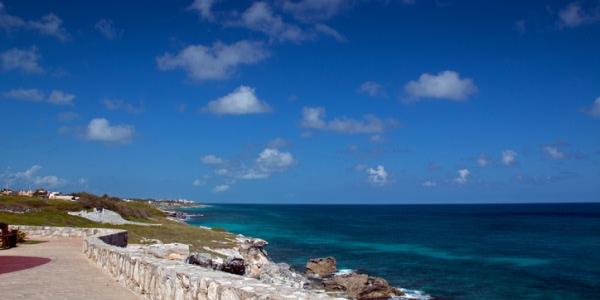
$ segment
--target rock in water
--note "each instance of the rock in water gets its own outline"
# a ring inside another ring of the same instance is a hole
[[[354,299],[363,300],[388,299],[394,296],[400,296],[404,294],[399,290],[390,286],[387,281],[382,278],[369,276],[365,274],[349,273],[350,274],[336,275],[323,281],[326,290],[343,292],[349,297]]]
[[[306,267],[307,271],[306,272],[307,276],[313,278],[324,278],[332,276],[337,271],[336,262],[335,258],[331,257],[327,257],[325,258],[317,258],[311,259],[307,262]]]

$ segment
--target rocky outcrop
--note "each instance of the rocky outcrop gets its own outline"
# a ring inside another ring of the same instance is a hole
[[[189,249],[189,245],[185,244],[177,243],[172,243],[168,244],[155,244],[149,245],[145,247],[146,252],[158,258],[162,258],[172,260],[184,260],[190,255]]]
[[[254,278],[260,278],[262,271],[263,266],[271,263],[268,256],[267,252],[264,248],[268,243],[264,240],[256,238],[249,238],[242,236],[238,236],[236,239],[237,247],[234,247],[244,260],[246,268],[246,276]]]
[[[326,290],[331,291],[341,292],[351,298],[361,300],[388,299],[395,296],[402,296],[404,293],[398,289],[390,286],[387,281],[382,278],[369,276],[365,274],[350,273],[346,274],[340,275],[335,275],[324,280],[323,284]]]
[[[308,277],[315,278],[324,278],[332,276],[337,270],[337,264],[335,258],[331,257],[324,258],[317,258],[311,259],[307,262],[306,267],[306,273]]]
[[[219,257],[216,257],[206,253],[196,253],[191,255],[186,259],[186,263],[191,264],[197,265],[202,267],[225,272],[238,275],[244,275],[246,270],[244,261],[241,257],[231,256],[226,259],[225,260]]]

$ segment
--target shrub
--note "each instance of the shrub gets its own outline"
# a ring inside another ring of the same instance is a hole
[[[27,233],[23,231],[19,230],[17,232],[17,243],[24,243],[26,241],[27,237]]]

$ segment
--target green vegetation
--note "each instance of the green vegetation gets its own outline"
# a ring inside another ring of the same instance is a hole
[[[48,226],[91,227],[116,228],[128,230],[130,243],[140,243],[149,239],[157,239],[165,243],[177,242],[189,244],[192,251],[203,251],[204,246],[215,248],[225,248],[233,246],[233,235],[225,231],[205,229],[169,220],[165,216],[163,212],[142,201],[136,201],[126,202],[114,197],[104,196],[97,196],[86,193],[79,193],[80,200],[75,202],[69,201],[34,197],[12,196],[0,196],[0,222],[12,224]],[[132,221],[163,224],[160,226],[114,225],[97,223],[77,216],[68,215],[67,212],[95,208],[101,207],[115,211],[125,218]]]

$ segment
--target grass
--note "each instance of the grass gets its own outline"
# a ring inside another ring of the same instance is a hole
[[[121,201],[117,198],[105,196],[99,197],[87,193],[86,198],[81,197],[82,201],[74,202],[61,200],[18,196],[0,196],[0,210],[13,208],[32,209],[32,212],[20,213],[0,212],[0,222],[11,224],[47,226],[120,228],[129,231],[129,243],[140,243],[145,239],[157,239],[165,243],[179,242],[190,245],[191,251],[204,252],[203,247],[207,246],[213,248],[228,248],[234,246],[232,234],[227,232],[196,227],[190,225],[168,220],[161,211],[144,202],[138,201],[127,202]],[[89,209],[93,207],[102,207],[119,212],[123,216],[132,221],[163,224],[159,226],[116,225],[97,223],[81,217],[68,215],[67,212]]]

